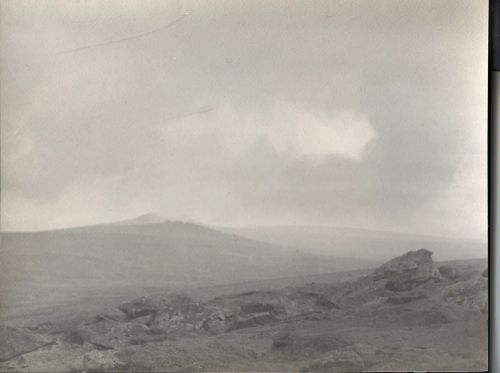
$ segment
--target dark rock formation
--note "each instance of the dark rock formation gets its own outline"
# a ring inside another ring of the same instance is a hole
[[[373,272],[369,279],[377,281],[384,280],[386,289],[393,291],[406,291],[411,290],[420,285],[429,281],[438,280],[442,278],[432,259],[432,252],[425,249],[419,249],[421,250],[411,251],[401,256],[395,258],[386,263]]]
[[[118,307],[129,319],[133,319],[139,317],[149,315],[153,315],[158,311],[159,305],[155,302],[145,297],[141,297],[130,302],[126,302]]]

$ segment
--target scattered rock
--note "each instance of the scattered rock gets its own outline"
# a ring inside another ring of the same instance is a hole
[[[122,371],[127,369],[126,364],[116,357],[113,351],[90,351],[83,356],[83,370],[86,371]]]
[[[202,322],[207,318],[210,311],[202,304],[188,300],[177,301],[166,306],[156,314],[150,324],[151,329],[164,332],[183,329],[183,330],[192,331],[200,327]]]

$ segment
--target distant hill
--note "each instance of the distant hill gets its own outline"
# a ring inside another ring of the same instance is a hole
[[[306,249],[310,253],[314,253],[361,258],[371,261],[381,262],[410,250],[418,248],[426,248],[433,251],[435,259],[440,261],[447,260],[455,260],[487,257],[487,243],[473,240],[461,239],[389,232],[352,228],[317,226],[278,226],[276,227],[221,228],[224,232],[237,234],[248,238],[295,248],[299,250]]]
[[[364,268],[373,265],[369,261],[315,254],[245,238],[238,235],[221,232],[198,224],[173,221],[164,221],[152,215],[146,215],[133,220],[90,226],[39,232],[2,232],[0,274],[0,294],[2,298],[2,314],[37,308],[45,304],[50,305],[106,295],[131,292],[140,293],[140,289],[151,287],[162,287],[166,289],[177,289],[203,285],[226,284],[250,280],[317,274]]]

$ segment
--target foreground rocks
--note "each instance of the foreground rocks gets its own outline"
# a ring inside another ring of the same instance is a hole
[[[379,327],[379,333],[386,333],[395,328],[412,333],[420,328],[436,330],[450,326],[467,327],[467,333],[475,336],[482,327],[487,309],[487,279],[483,274],[483,268],[464,268],[460,270],[448,265],[437,268],[430,251],[423,249],[409,252],[386,263],[367,275],[356,280],[334,284],[314,284],[267,291],[254,291],[218,297],[202,302],[180,294],[161,297],[142,297],[120,304],[116,308],[84,320],[78,320],[60,330],[56,328],[38,328],[37,333],[28,329],[0,327],[0,360],[6,361],[16,370],[33,367],[35,362],[72,356],[71,364],[65,370],[213,370],[223,369],[244,370],[263,360],[262,371],[274,366],[271,362],[291,362],[296,365],[283,367],[287,369],[319,372],[377,370],[384,362],[401,353],[396,348],[383,347],[385,340],[370,344],[349,334],[362,327],[367,332]],[[409,350],[418,360],[420,351],[416,348]],[[32,370],[49,370],[46,365]],[[244,365],[217,365],[225,362]],[[338,325],[335,329],[327,330],[331,325]],[[337,330],[346,327],[343,333]]]

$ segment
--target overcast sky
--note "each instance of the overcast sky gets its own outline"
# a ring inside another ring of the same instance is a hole
[[[197,221],[210,225],[335,225],[486,239],[487,223],[486,133],[487,121],[487,0],[393,1],[198,1],[3,1],[1,5],[1,62],[2,230],[43,229],[116,220],[154,211],[170,219]]]

